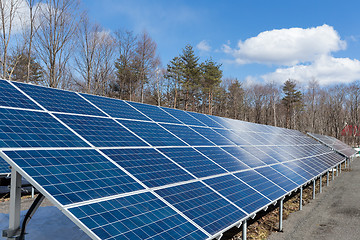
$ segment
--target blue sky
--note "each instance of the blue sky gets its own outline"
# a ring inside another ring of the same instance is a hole
[[[250,82],[283,82],[289,78],[305,83],[313,78],[323,85],[335,84],[341,82],[351,82],[360,79],[360,16],[358,12],[360,8],[360,1],[353,0],[337,1],[332,0],[292,1],[245,0],[239,1],[158,1],[85,0],[81,3],[93,20],[111,31],[122,29],[132,30],[136,33],[146,30],[158,45],[158,51],[164,67],[174,57],[179,55],[186,44],[190,44],[194,46],[198,55],[204,60],[210,56],[216,61],[223,64],[222,68],[224,77],[231,77]]]

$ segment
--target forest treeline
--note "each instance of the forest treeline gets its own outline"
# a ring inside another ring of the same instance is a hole
[[[170,62],[162,63],[157,50],[157,44],[146,31],[136,33],[130,30],[122,29],[112,32],[90,19],[79,1],[67,0],[0,0],[0,76],[5,79],[44,85],[49,87],[66,89],[168,107],[181,109],[265,124],[334,136],[353,145],[358,145],[358,138],[355,134],[348,136],[340,136],[345,126],[357,126],[359,118],[360,82],[322,87],[315,79],[310,79],[306,85],[297,83],[295,79],[284,79],[285,84],[267,83],[246,84],[239,78],[224,78],[221,64],[210,58],[202,62],[192,46],[188,43]]]

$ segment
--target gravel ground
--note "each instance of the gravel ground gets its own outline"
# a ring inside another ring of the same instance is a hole
[[[313,239],[335,239],[339,240],[358,239],[360,238],[360,161],[358,157],[352,163],[350,172],[343,172],[331,183],[329,187],[325,187],[323,193],[317,195],[315,200],[304,206],[303,210],[291,214],[288,219],[283,222],[283,232],[273,232],[267,240],[290,240]]]
[[[29,209],[31,205],[35,199],[36,195],[33,200],[31,197],[27,196],[26,197],[22,197],[21,206],[21,211]],[[4,213],[8,214],[9,212],[9,199],[0,199],[0,213]],[[41,205],[41,207],[48,206],[53,206],[53,205],[50,201],[45,198]]]

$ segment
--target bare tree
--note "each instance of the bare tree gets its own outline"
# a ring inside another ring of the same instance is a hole
[[[9,78],[8,70],[9,50],[10,44],[12,37],[12,33],[17,12],[20,6],[21,2],[20,0],[0,0],[0,18],[1,24],[0,22],[1,32],[0,36],[1,42],[0,41],[1,51],[1,77],[5,78]]]
[[[144,31],[139,37],[138,39],[136,51],[136,62],[138,74],[138,78],[140,83],[141,102],[144,102],[144,89],[145,85],[155,72],[155,68],[156,69],[160,62],[159,58],[156,54],[156,50],[157,46],[155,42],[151,39],[148,33]]]
[[[74,36],[77,30],[78,24],[78,1],[68,0],[46,0],[41,8],[40,25],[39,29],[36,34],[36,45],[40,59],[41,59],[44,66],[47,84],[51,87],[58,87],[63,79],[63,74],[67,71],[66,66],[71,56],[73,44]]]

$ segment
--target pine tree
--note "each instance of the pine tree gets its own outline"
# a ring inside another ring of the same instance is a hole
[[[188,106],[190,101],[192,102],[192,107],[194,111],[197,92],[196,92],[199,86],[200,80],[200,68],[198,63],[199,57],[196,56],[194,52],[193,48],[191,45],[187,45],[183,50],[182,55],[180,56],[182,64],[182,68],[183,78],[181,82],[182,84],[182,88],[184,89],[185,93],[185,99],[184,97],[185,105],[185,110],[188,110]]]
[[[287,128],[291,128],[291,123],[293,115],[295,110],[301,110],[303,106],[303,98],[302,93],[298,90],[296,88],[296,83],[293,81],[289,79],[284,83],[283,87],[283,91],[285,95],[282,99],[282,104],[284,105],[286,112],[285,111],[286,122],[286,126]]]
[[[173,107],[176,108],[178,104],[178,96],[179,92],[180,84],[183,80],[183,71],[182,73],[183,68],[183,64],[180,58],[178,57],[174,57],[167,66],[167,73],[165,74],[165,78],[173,82],[173,88],[174,94]]]
[[[19,54],[12,57],[12,63],[10,67],[11,72],[8,73],[12,80],[23,82],[27,82],[28,77],[30,83],[35,83],[37,84],[44,81],[43,74],[43,69],[33,56],[32,58],[31,56],[30,61],[29,60],[28,59],[28,54],[24,52],[23,53],[19,53]],[[29,76],[28,76],[28,63],[29,62],[30,62],[29,74]]]
[[[203,92],[209,96],[207,96],[208,100],[208,113],[212,115],[212,108],[213,102],[212,104],[214,92],[219,86],[221,82],[222,75],[221,64],[217,64],[211,59],[204,61],[206,62],[201,64],[202,76],[202,84]]]

